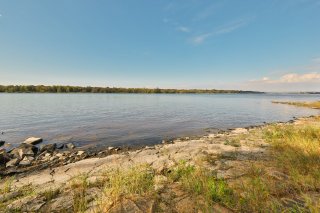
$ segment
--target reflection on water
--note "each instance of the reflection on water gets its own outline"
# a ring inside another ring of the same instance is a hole
[[[0,135],[0,139],[13,144],[19,143],[29,136],[36,136],[43,137],[46,143],[71,141],[81,145],[131,145],[155,143],[159,142],[164,138],[168,138],[201,133],[206,128],[214,128],[223,129],[261,124],[265,122],[286,121],[295,117],[319,114],[317,110],[277,104],[272,104],[271,100],[320,100],[320,95],[249,94],[213,94],[207,95],[201,94],[80,94],[0,94],[0,130],[6,134]]]

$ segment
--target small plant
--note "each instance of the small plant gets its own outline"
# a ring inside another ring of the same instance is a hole
[[[109,172],[108,179],[105,184],[105,193],[114,200],[118,200],[122,196],[138,195],[142,195],[149,192],[153,189],[154,181],[154,171],[149,166],[145,165],[141,165],[139,166],[133,167],[128,170],[122,171],[119,169],[114,170]]]
[[[3,179],[4,183],[3,185],[0,189],[0,194],[10,193],[9,192],[11,191],[13,180],[14,182],[14,177],[9,177],[11,178],[8,178],[4,180]]]
[[[50,201],[50,200],[54,199],[59,195],[60,191],[59,189],[51,189],[47,190],[40,194],[44,196],[46,201]]]
[[[182,161],[168,174],[169,178],[174,182],[178,182],[182,187],[184,189],[194,197],[201,196],[205,201],[206,208],[210,208],[215,202],[220,203],[226,206],[230,206],[233,205],[233,191],[230,189],[225,181],[220,179],[217,179],[213,173],[204,169],[204,168],[192,166],[187,164],[186,162]]]
[[[228,145],[236,147],[240,147],[241,145],[239,140],[233,139],[229,139],[231,140],[226,140],[224,144],[224,145]]]
[[[73,211],[76,212],[84,212],[87,208],[87,204],[86,191],[88,187],[89,184],[87,180],[87,175],[81,175],[76,177],[71,180],[71,187],[73,198]]]

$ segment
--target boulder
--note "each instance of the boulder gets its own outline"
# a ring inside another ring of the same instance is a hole
[[[40,153],[44,152],[45,151],[51,153],[54,151],[55,151],[55,150],[57,146],[54,142],[53,144],[47,144],[40,147]]]
[[[37,147],[30,144],[27,144],[23,143],[21,144],[17,147],[13,149],[10,153],[14,155],[16,158],[23,159],[25,155],[26,156],[30,156],[34,157],[37,153],[38,152],[38,148]]]
[[[44,140],[41,138],[31,137],[27,139],[22,143],[28,144],[35,145],[40,143]]]
[[[67,145],[66,143],[66,147],[69,149],[74,149],[75,147],[76,146],[72,143],[68,143]]]
[[[23,166],[27,166],[31,165],[31,164],[34,159],[34,157],[29,156],[25,156],[19,163],[19,165]]]
[[[15,166],[19,163],[19,159],[15,158],[13,159],[12,159],[6,163],[6,167],[11,167]]]
[[[0,147],[4,145],[5,143],[5,141],[0,140]]]
[[[63,149],[65,146],[65,144],[61,143],[60,143],[56,145],[56,148],[59,149]]]
[[[11,160],[10,155],[5,152],[1,152],[0,155],[0,167],[2,165],[6,165],[7,162]]]
[[[77,154],[79,156],[83,155],[84,153],[85,155],[85,152],[81,150],[82,151],[78,151]]]

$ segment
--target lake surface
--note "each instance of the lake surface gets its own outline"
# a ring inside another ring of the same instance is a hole
[[[305,101],[320,100],[320,95],[296,95],[274,94],[0,94],[0,131],[4,132],[0,139],[15,145],[20,143],[29,136],[35,136],[44,138],[44,143],[63,142],[73,142],[77,145],[86,147],[103,146],[127,145],[132,146],[159,143],[163,139],[182,136],[187,136],[204,133],[207,128],[222,129],[258,125],[264,122],[287,121],[295,117],[314,115],[319,114],[318,110],[309,109],[271,103],[272,100],[285,100]]]

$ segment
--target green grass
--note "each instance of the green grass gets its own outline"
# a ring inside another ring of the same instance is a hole
[[[87,209],[87,205],[86,190],[88,189],[89,183],[87,180],[88,176],[84,174],[83,174],[76,177],[71,180],[70,187],[72,192],[73,202],[73,211],[76,212],[83,212]]]
[[[240,141],[239,139],[229,139],[225,141],[224,144],[224,145],[228,145],[236,147],[240,147],[241,146]]]
[[[112,198],[114,200],[118,200],[120,197],[125,196],[139,195],[143,195],[153,190],[154,184],[154,177],[155,173],[149,166],[145,165],[141,165],[139,166],[133,167],[127,170],[123,170],[117,169],[109,172],[107,180],[105,184],[104,190],[108,197]]]
[[[233,191],[229,188],[227,184],[224,180],[218,179],[215,176],[215,174],[201,167],[197,167],[189,165],[184,162],[180,162],[168,175],[173,182],[177,182],[181,185],[183,189],[187,191],[196,201],[197,197],[201,197],[201,200],[204,200],[204,203],[197,203],[201,209],[209,210],[215,203],[219,203],[225,206],[230,207],[233,205],[234,201]]]
[[[14,182],[14,177],[10,177],[2,180],[0,181],[4,181],[4,182],[1,188],[0,189],[0,194],[10,193],[9,192],[11,191],[13,180]]]
[[[273,126],[265,131],[265,139],[272,145],[274,157],[278,167],[290,177],[291,181],[296,190],[302,191],[313,190],[320,190],[320,127],[309,125],[299,126],[288,125],[284,126]]]
[[[45,197],[45,199],[47,202],[51,200],[56,198],[56,196],[57,198],[60,192],[60,189],[49,189],[45,191],[40,194],[41,195]]]

